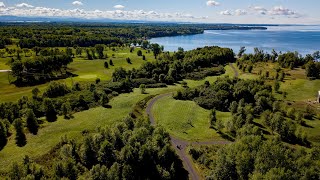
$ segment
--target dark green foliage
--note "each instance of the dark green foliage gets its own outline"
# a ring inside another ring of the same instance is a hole
[[[8,131],[4,123],[0,120],[0,151],[6,146],[7,142],[7,131]]]
[[[54,98],[59,96],[63,96],[71,92],[70,88],[68,88],[65,84],[57,82],[51,82],[46,89],[43,94],[43,96],[50,98]]]
[[[238,53],[238,57],[243,57],[241,56],[245,53],[246,49],[245,47],[241,47]]]
[[[107,68],[109,68],[109,65],[107,61],[104,62],[104,67]]]
[[[192,73],[187,73],[185,77],[187,79],[197,80],[201,80],[209,76],[217,76],[225,73],[225,69],[221,66],[219,66],[219,67],[207,69],[201,69],[200,71],[190,72]]]
[[[40,91],[37,87],[33,89],[32,90],[32,95],[34,96],[31,96],[35,99],[37,99],[40,92]]]
[[[254,66],[250,65],[247,67],[247,71],[250,73],[252,73],[253,67]]]
[[[24,127],[21,119],[17,119],[14,121],[14,125],[16,132],[15,139],[17,146],[21,147],[25,146],[27,142],[26,137],[24,131]]]
[[[270,85],[264,85],[263,81],[255,80],[244,80],[238,79],[220,78],[213,84],[208,87],[201,87],[194,89],[189,89],[183,90],[180,98],[176,97],[177,99],[186,100],[193,100],[203,107],[209,109],[214,109],[222,111],[227,111],[231,108],[230,110],[234,113],[236,104],[233,104],[233,107],[230,107],[232,101],[236,101],[237,102],[243,99],[245,103],[254,103],[254,107],[259,114],[260,108],[266,109],[271,108],[272,104],[273,98]]]
[[[104,45],[100,44],[96,44],[95,47],[95,49],[98,55],[98,59],[103,59],[104,57],[104,51],[103,53],[104,49]]]
[[[139,88],[141,92],[141,94],[145,94],[146,92],[146,85],[145,84],[141,84]]]
[[[137,53],[138,56],[142,56],[143,55],[141,50],[138,50]]]
[[[89,49],[86,49],[87,59],[89,60],[93,60],[93,57],[90,52]]]
[[[127,75],[127,73],[125,69],[121,67],[120,68],[116,68],[113,74],[112,73],[112,78],[114,82],[118,82],[123,80],[126,79]]]
[[[159,44],[151,44],[151,48],[155,58],[156,60],[158,56],[162,51],[161,48]]]
[[[107,95],[108,94],[104,94],[101,96],[101,100],[99,101],[101,101],[101,105],[104,107],[108,107],[109,99]]]
[[[312,61],[311,61],[307,64],[306,65],[306,76],[312,78],[316,78],[317,80],[320,76],[320,63],[318,62],[316,63]]]
[[[126,58],[126,60],[128,64],[132,64],[131,60],[128,56],[128,58]]]
[[[63,103],[61,108],[62,112],[63,116],[64,114],[64,119],[70,119],[72,115],[71,116],[72,112],[72,111],[70,103],[68,101],[64,103]]]
[[[31,85],[47,81],[52,79],[52,76],[55,75],[63,77],[67,77],[68,76],[66,72],[63,73],[62,69],[72,62],[73,61],[72,57],[61,52],[57,53],[59,54],[56,54],[48,56],[37,56],[32,59],[16,60],[12,63],[11,62],[11,67],[13,76],[17,78],[16,82],[14,82],[18,85]]]
[[[212,129],[215,125],[217,121],[216,115],[216,111],[217,110],[213,109],[210,114],[210,126]]]
[[[320,167],[317,165],[320,161],[320,156],[314,156],[314,152],[320,152],[318,147],[313,148],[309,151],[299,148],[297,150],[287,147],[280,141],[276,139],[262,140],[261,135],[253,135],[255,130],[250,130],[249,125],[242,134],[245,135],[240,137],[238,141],[217,150],[217,147],[203,147],[191,148],[189,152],[194,159],[208,168],[208,174],[206,179],[284,179],[318,179],[320,176]]]
[[[114,66],[112,59],[110,59],[109,62],[110,66]]]
[[[31,133],[35,135],[39,132],[38,131],[39,127],[38,120],[35,115],[32,109],[28,109],[26,113],[26,125],[30,133]]]
[[[170,146],[170,139],[169,134],[165,132],[163,128],[152,128],[146,120],[134,119],[128,116],[125,120],[107,129],[99,128],[98,131],[92,134],[86,134],[83,141],[76,142],[75,140],[69,140],[64,137],[55,149],[53,159],[47,160],[48,166],[51,170],[40,171],[44,174],[40,177],[45,177],[48,179],[59,179],[61,178],[76,179],[80,177],[85,177],[89,179],[151,179],[187,179],[188,175],[184,169],[181,161]],[[39,176],[39,171],[23,171],[27,164],[32,164],[38,166],[30,162],[23,165],[14,164],[10,172],[12,178],[21,179],[29,175]]]
[[[98,84],[101,82],[100,78],[96,78],[95,83]]]
[[[49,122],[53,122],[57,120],[57,112],[51,99],[44,99],[44,108],[46,119]]]

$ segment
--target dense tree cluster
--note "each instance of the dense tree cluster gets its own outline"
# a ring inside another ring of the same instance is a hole
[[[111,128],[100,128],[95,134],[84,134],[84,141],[78,142],[72,139],[63,138],[57,147],[51,153],[55,156],[48,162],[46,162],[46,166],[51,168],[48,169],[33,162],[27,156],[24,160],[22,164],[13,164],[8,175],[12,179],[22,179],[28,177],[32,177],[38,179],[44,178],[53,179],[67,178],[72,180],[77,178],[98,180],[107,179],[187,179],[188,176],[183,168],[181,161],[171,147],[169,134],[165,132],[162,128],[152,128],[147,120],[137,120],[127,117],[121,122],[115,125]]]
[[[72,57],[66,54],[62,54],[64,55],[42,56],[37,56],[33,58],[29,59],[25,59],[21,60],[17,59],[10,63],[11,68],[12,70],[12,74],[16,79],[15,83],[18,85],[22,85],[25,84],[30,85],[49,80],[61,76],[68,76],[66,75],[67,71],[63,71],[66,66],[73,61]]]
[[[320,66],[318,60],[320,60],[320,52],[318,51],[314,52],[311,56],[311,54],[307,54],[305,57],[301,56],[298,52],[294,52],[278,53],[274,50],[272,50],[271,54],[268,53],[258,48],[255,48],[253,54],[244,54],[246,48],[242,47],[238,53],[239,59],[237,60],[237,64],[240,70],[244,72],[248,71],[250,73],[252,72],[254,64],[257,62],[275,62],[279,63],[280,67],[293,69],[299,67],[305,68],[306,70],[306,76],[312,79],[318,79],[320,76]],[[279,74],[281,72],[277,71],[277,75],[276,80],[281,75],[280,80],[281,82],[283,79],[283,74]]]
[[[187,89],[177,92],[175,96],[176,99],[187,100],[193,100],[203,107],[207,109],[214,109],[222,111],[228,111],[230,106],[233,101],[239,102],[241,99],[244,103],[251,104],[257,113],[262,112],[262,110],[271,109],[274,99],[272,95],[272,86],[264,84],[264,81],[256,80],[248,80],[236,79],[224,78],[220,78],[213,84],[204,84],[203,86],[193,89]]]
[[[195,161],[205,166],[207,170],[206,175],[206,179],[253,179],[320,179],[320,170],[319,166],[320,160],[320,151],[319,147],[315,147],[310,150],[307,150],[303,148],[294,149],[283,144],[280,140],[275,138],[267,140],[263,140],[261,136],[254,134],[251,127],[244,131],[251,131],[251,133],[244,136],[234,143],[221,148],[213,147],[215,148],[206,147],[191,148],[189,152]]]
[[[136,45],[139,44],[141,45],[144,39],[155,37],[172,36],[191,34],[198,34],[203,32],[203,29],[195,27],[184,25],[179,26],[175,25],[147,24],[93,24],[57,24],[45,23],[47,24],[31,24],[9,24],[0,27],[0,34],[2,38],[1,44],[6,45],[11,44],[10,38],[20,39],[18,44],[21,48],[48,47],[72,47],[76,46],[83,47],[93,47],[97,44],[103,44],[111,46],[115,46],[132,43]]]
[[[181,50],[171,56],[169,53],[163,53],[158,56],[158,60],[155,62],[147,62],[138,69],[134,69],[127,71],[122,68],[117,68],[113,74],[113,81],[116,82],[126,81],[129,82],[135,82],[139,81],[143,78],[144,82],[139,84],[135,83],[135,87],[139,87],[140,84],[146,84],[164,83],[171,84],[176,82],[185,78],[194,79],[202,79],[209,75],[213,76],[223,74],[225,70],[220,65],[235,61],[233,53],[231,49],[212,46],[214,47],[210,47],[198,48],[198,49],[185,52]],[[148,83],[144,80],[149,78]]]

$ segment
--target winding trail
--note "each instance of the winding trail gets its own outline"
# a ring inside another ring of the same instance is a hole
[[[214,141],[198,142],[196,141],[192,142],[179,139],[170,135],[171,141],[172,144],[177,153],[182,161],[185,168],[188,171],[190,179],[194,180],[198,180],[201,179],[199,175],[193,166],[192,162],[188,155],[186,153],[186,149],[188,145],[211,145],[224,144],[228,144],[231,142],[227,141]],[[151,125],[155,126],[156,125],[156,121],[154,116],[152,112],[152,109],[155,103],[159,100],[163,98],[168,96],[172,96],[172,93],[166,93],[168,94],[164,94],[157,96],[151,100],[148,104],[146,108],[146,112],[150,120],[151,124]]]
[[[191,142],[179,139],[170,135],[171,141],[172,144],[177,153],[182,161],[185,168],[188,171],[190,179],[194,180],[198,180],[201,179],[201,178],[194,167],[192,161],[188,155],[186,153],[186,149],[188,145],[215,145],[220,144],[220,145],[232,143],[229,141],[216,141],[218,140],[200,142],[196,141]],[[151,100],[148,104],[146,108],[146,114],[148,115],[150,122],[152,126],[156,126],[156,122],[153,112],[152,114],[152,109],[155,103],[159,100],[165,97],[171,96],[173,95],[172,91],[171,93],[162,94],[157,96]],[[229,64],[233,70],[236,78],[239,76],[239,73],[233,65],[232,63]]]
[[[233,65],[232,63],[229,63],[229,66],[233,69],[235,76],[235,77],[239,77],[239,73]]]
[[[0,70],[0,73],[7,72],[11,72],[11,70]]]

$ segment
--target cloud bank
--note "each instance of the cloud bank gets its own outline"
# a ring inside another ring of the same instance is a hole
[[[177,12],[173,13],[162,13],[154,11],[135,10],[129,11],[121,10],[126,7],[122,5],[117,5],[113,7],[117,9],[115,10],[104,11],[98,10],[86,10],[77,8],[73,9],[62,9],[43,7],[35,7],[29,4],[24,3],[18,4],[13,7],[8,7],[2,2],[0,2],[0,15],[26,16],[41,17],[68,17],[90,19],[110,19],[133,20],[162,20],[171,21],[195,21],[201,19],[205,19],[208,17],[197,17],[190,14],[181,13]],[[79,1],[75,1],[71,4],[78,6],[84,5]]]

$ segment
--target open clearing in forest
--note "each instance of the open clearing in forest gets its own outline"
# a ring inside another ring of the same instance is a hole
[[[82,57],[76,56],[73,61],[68,67],[70,71],[74,74],[78,75],[77,77],[60,80],[58,81],[66,83],[71,86],[72,82],[83,81],[93,81],[97,78],[100,78],[102,80],[110,80],[115,69],[121,67],[127,69],[138,68],[144,63],[148,61],[155,61],[153,54],[139,48],[135,48],[135,50],[130,54],[130,48],[124,48],[122,49],[116,49],[116,51],[112,51],[111,49],[107,49],[104,53],[108,55],[108,58],[104,60],[85,60],[85,53],[82,54]],[[9,84],[8,79],[8,73],[0,73],[0,102],[5,101],[15,101],[24,96],[31,97],[31,92],[33,88],[37,87],[41,90],[43,90],[47,87],[48,83],[35,86],[27,87],[17,87],[13,84]],[[0,58],[0,69],[10,69],[10,67],[6,64],[9,59],[7,58]],[[108,69],[104,68],[104,63],[106,60],[109,64],[109,59],[112,59],[114,66],[109,65]],[[145,62],[141,57],[137,56],[137,51],[141,49],[146,58]],[[132,64],[127,63],[126,58],[130,57]]]
[[[175,100],[172,96],[168,96],[158,100],[154,105],[152,110],[154,114],[156,121],[157,125],[162,126],[172,135],[178,138],[190,141],[199,141],[218,140],[222,139],[218,133],[214,130],[209,127],[209,119],[210,111],[202,108],[192,101],[187,101]],[[231,113],[217,112],[217,118],[220,119],[225,120],[231,117]]]

